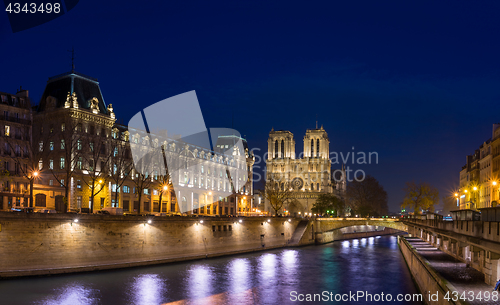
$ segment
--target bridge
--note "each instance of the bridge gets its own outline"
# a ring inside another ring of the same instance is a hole
[[[290,241],[291,245],[319,244],[331,242],[337,240],[342,239],[343,234],[340,229],[355,226],[373,226],[384,227],[390,229],[389,233],[394,233],[398,231],[407,231],[407,225],[402,222],[398,219],[388,218],[315,218],[310,220],[303,220],[297,227]]]

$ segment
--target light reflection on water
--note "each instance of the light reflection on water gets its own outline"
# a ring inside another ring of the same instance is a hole
[[[45,299],[39,303],[36,304],[53,305],[84,305],[97,304],[98,302],[95,296],[96,292],[91,289],[85,287],[81,284],[77,283],[68,283],[65,287],[59,288],[53,290],[54,295]]]
[[[141,305],[160,304],[164,290],[163,281],[157,274],[143,274],[134,278],[132,286],[129,291],[132,292],[133,297],[133,304],[137,305]]]
[[[325,291],[336,293],[347,293],[362,290],[371,293],[417,293],[397,245],[396,238],[389,236],[379,238],[370,238],[332,243],[327,245],[275,250],[263,252],[182,263],[92,273],[36,278],[14,279],[0,282],[0,303],[12,305],[21,304],[44,304],[48,305],[63,304],[134,304],[138,305],[163,304],[207,304],[211,305],[254,304],[298,304],[290,301],[290,291],[301,293],[321,293]],[[345,302],[342,304],[362,304],[362,302]]]

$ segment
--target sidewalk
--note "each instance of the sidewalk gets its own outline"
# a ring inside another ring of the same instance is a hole
[[[459,298],[464,291],[468,304],[500,304],[500,293],[498,298],[495,302],[492,298],[493,287],[488,285],[484,281],[484,274],[470,267],[466,267],[466,264],[439,250],[430,244],[418,238],[405,238],[416,250],[422,257],[426,259],[435,270],[446,280],[457,289]],[[490,297],[490,301],[485,301],[483,296],[485,292],[489,292]],[[476,299],[480,294],[483,298],[482,300]],[[473,301],[472,295],[475,296]]]

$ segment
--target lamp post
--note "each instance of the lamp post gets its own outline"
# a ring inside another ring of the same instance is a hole
[[[493,196],[492,197],[490,205],[493,206],[493,202],[496,201],[495,190],[495,189],[497,185],[497,181],[492,181],[492,192],[491,192]]]
[[[34,180],[38,177],[39,173],[39,172],[35,170],[35,172],[34,170],[29,178],[30,186],[30,192],[29,207],[34,207],[33,198],[33,190]]]
[[[159,194],[159,212],[162,213],[162,200],[163,192],[167,191],[168,189],[168,185],[164,184],[161,188]]]

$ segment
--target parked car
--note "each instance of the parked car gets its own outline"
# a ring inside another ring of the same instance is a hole
[[[110,212],[106,210],[99,210],[98,209],[97,214],[110,215]]]
[[[57,213],[57,212],[56,210],[48,209],[43,209],[39,210],[36,212],[41,213]]]

